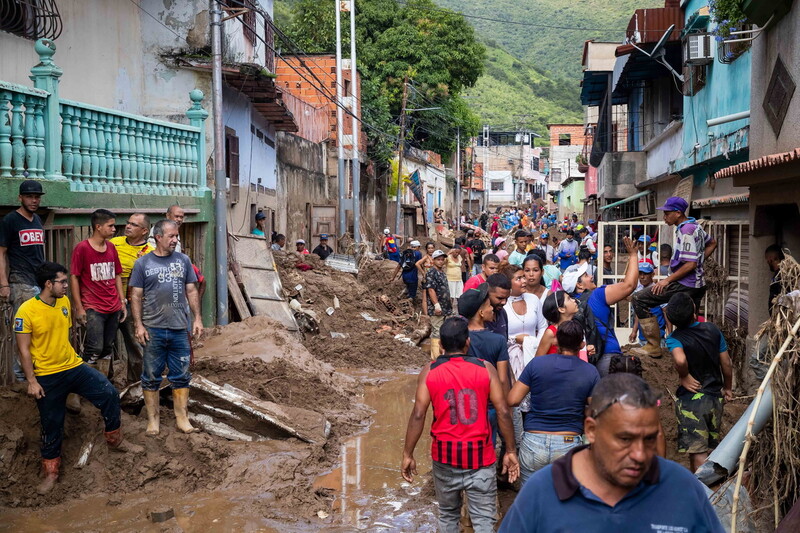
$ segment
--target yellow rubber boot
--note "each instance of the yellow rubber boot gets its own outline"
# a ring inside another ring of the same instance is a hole
[[[646,345],[631,350],[629,354],[641,357],[646,355],[652,358],[660,358],[664,355],[660,343],[661,331],[656,316],[644,319],[640,319],[640,324],[647,343]]]
[[[441,354],[441,346],[440,339],[431,338],[430,341],[431,350],[430,355],[432,361],[436,360]]]
[[[159,417],[160,413],[159,408],[159,391],[151,391],[145,390],[143,392],[148,420],[148,423],[146,431],[146,436],[155,436],[159,434],[160,428],[160,422]]]
[[[188,412],[189,388],[183,388],[179,389],[173,389],[173,401],[177,428],[184,433],[192,433],[197,432],[200,430],[193,427],[189,421]]]

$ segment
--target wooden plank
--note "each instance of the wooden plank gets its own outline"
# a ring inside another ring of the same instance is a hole
[[[232,271],[228,269],[228,290],[240,317],[243,320],[252,316],[246,301],[240,289]]]

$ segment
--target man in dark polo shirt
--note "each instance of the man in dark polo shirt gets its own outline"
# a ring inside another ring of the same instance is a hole
[[[656,456],[656,445],[659,429],[658,397],[642,379],[631,374],[612,374],[600,381],[593,390],[589,415],[584,422],[584,429],[589,445],[574,448],[552,464],[535,473],[523,487],[503,521],[500,532],[590,531],[594,533],[616,533],[626,531],[659,531],[724,533],[723,528],[698,479],[683,466]]]
[[[470,342],[467,320],[462,317],[451,317],[445,321],[440,330],[444,354],[425,366],[419,376],[414,406],[408,424],[401,468],[402,477],[410,484],[417,473],[413,452],[424,429],[428,406],[432,406],[434,418],[430,431],[434,486],[439,506],[439,531],[446,533],[458,533],[463,490],[467,496],[469,513],[475,533],[493,533],[496,519],[496,496],[495,451],[491,441],[491,431],[488,419],[488,403],[491,398],[497,412],[499,429],[508,446],[503,459],[503,473],[508,473],[511,484],[518,477],[519,471],[511,417],[497,373],[491,363],[469,356]]]
[[[495,312],[495,317],[493,321],[486,322],[487,329],[508,339],[508,318],[504,307],[511,292],[511,282],[508,277],[501,273],[497,273],[489,276],[486,281],[489,287],[489,297]]]

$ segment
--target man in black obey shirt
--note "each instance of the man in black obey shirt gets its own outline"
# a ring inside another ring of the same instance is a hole
[[[19,187],[20,207],[3,218],[0,228],[0,299],[10,301],[13,308],[12,313],[15,315],[21,304],[37,295],[40,291],[36,283],[34,272],[44,263],[44,229],[40,218],[36,213],[44,193],[41,183],[33,180],[25,180]],[[19,355],[14,347],[14,372],[18,381],[25,380],[19,361]]]

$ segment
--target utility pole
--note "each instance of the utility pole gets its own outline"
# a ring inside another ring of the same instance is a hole
[[[336,9],[335,14],[336,42],[336,115],[337,139],[337,155],[338,195],[338,227],[337,244],[344,235],[346,231],[346,217],[345,202],[346,197],[345,176],[344,142],[342,91],[343,87],[342,68],[341,12],[341,2],[337,0],[335,2]]]
[[[461,189],[461,164],[460,141],[460,126],[457,129],[457,141],[456,164],[456,220],[457,228],[460,229],[462,204],[463,203]]]
[[[212,47],[212,88],[214,143],[215,214],[216,225],[215,232],[216,286],[217,308],[217,325],[228,325],[228,294],[227,281],[228,277],[227,208],[225,162],[225,149],[224,128],[222,108],[222,54],[221,39],[222,23],[221,18],[222,12],[218,0],[211,0],[210,11],[210,20]]]
[[[489,126],[485,124],[484,129],[484,210],[488,211],[489,207],[489,189],[487,189],[488,179],[489,166],[488,161],[488,154],[490,141],[489,140]]]
[[[360,227],[360,173],[359,150],[360,129],[358,119],[358,94],[356,48],[355,15],[355,1],[351,0],[349,5],[350,17],[351,63],[351,85],[352,137],[353,141],[352,150],[353,155],[352,164],[353,196],[354,241],[359,244],[361,240]]]
[[[404,79],[402,102],[400,120],[400,132],[398,144],[399,149],[398,158],[398,180],[396,194],[396,206],[395,233],[400,235],[401,211],[401,195],[403,188],[402,177],[402,173],[404,146],[405,131],[406,111],[408,92],[408,74]]]

